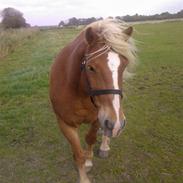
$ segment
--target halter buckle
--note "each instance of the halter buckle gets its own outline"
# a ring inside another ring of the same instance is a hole
[[[86,60],[84,59],[81,64],[80,67],[82,72],[83,69],[84,70],[86,64]]]

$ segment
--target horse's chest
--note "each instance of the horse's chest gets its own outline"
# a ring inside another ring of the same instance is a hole
[[[70,124],[71,125],[75,125],[83,123],[90,123],[97,120],[97,112],[95,108],[87,101],[79,100],[76,98],[72,98],[72,96],[68,96],[66,94],[65,97],[60,97],[59,99],[61,100],[57,100],[57,111],[61,114],[62,120]]]
[[[90,110],[82,108],[78,109],[77,108],[74,112],[74,114],[76,118],[77,120],[78,118],[78,121],[85,123],[87,123],[95,121],[97,119],[97,115],[95,111]]]

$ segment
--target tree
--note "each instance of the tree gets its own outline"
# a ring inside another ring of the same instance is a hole
[[[63,27],[65,25],[64,21],[61,21],[58,26],[61,27]]]
[[[22,13],[20,11],[13,8],[8,7],[10,8],[6,8],[1,12],[2,20],[2,26],[7,29],[8,28],[17,28],[26,27],[26,25],[27,25]]]
[[[78,19],[74,17],[72,18],[70,18],[68,24],[70,26],[77,26],[78,24]]]

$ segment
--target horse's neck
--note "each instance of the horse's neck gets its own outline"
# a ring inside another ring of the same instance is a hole
[[[69,96],[73,99],[72,102],[71,107],[76,106],[74,107],[76,114],[78,111],[78,113],[80,117],[83,115],[85,120],[94,121],[97,119],[97,112],[95,107],[91,101],[90,97],[88,96],[87,89],[87,85],[85,72],[81,70],[81,64],[84,58],[86,52],[87,46],[87,44],[85,40],[84,39],[78,40],[76,39],[71,45],[71,49],[73,49],[72,53],[71,53],[68,65],[71,68],[68,70],[69,80],[69,91],[71,95]]]
[[[72,90],[74,93],[74,91],[79,92],[76,90],[82,90],[82,81],[81,63],[84,57],[85,52],[86,50],[86,46],[87,46],[85,41],[83,37],[83,33],[82,33],[69,45],[68,49],[70,53],[68,53],[68,59],[66,60],[67,64],[67,73],[68,79],[67,81],[69,86]]]

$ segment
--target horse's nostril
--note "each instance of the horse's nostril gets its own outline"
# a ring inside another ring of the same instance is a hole
[[[114,127],[114,123],[108,120],[105,120],[104,124],[107,129],[112,130]]]

